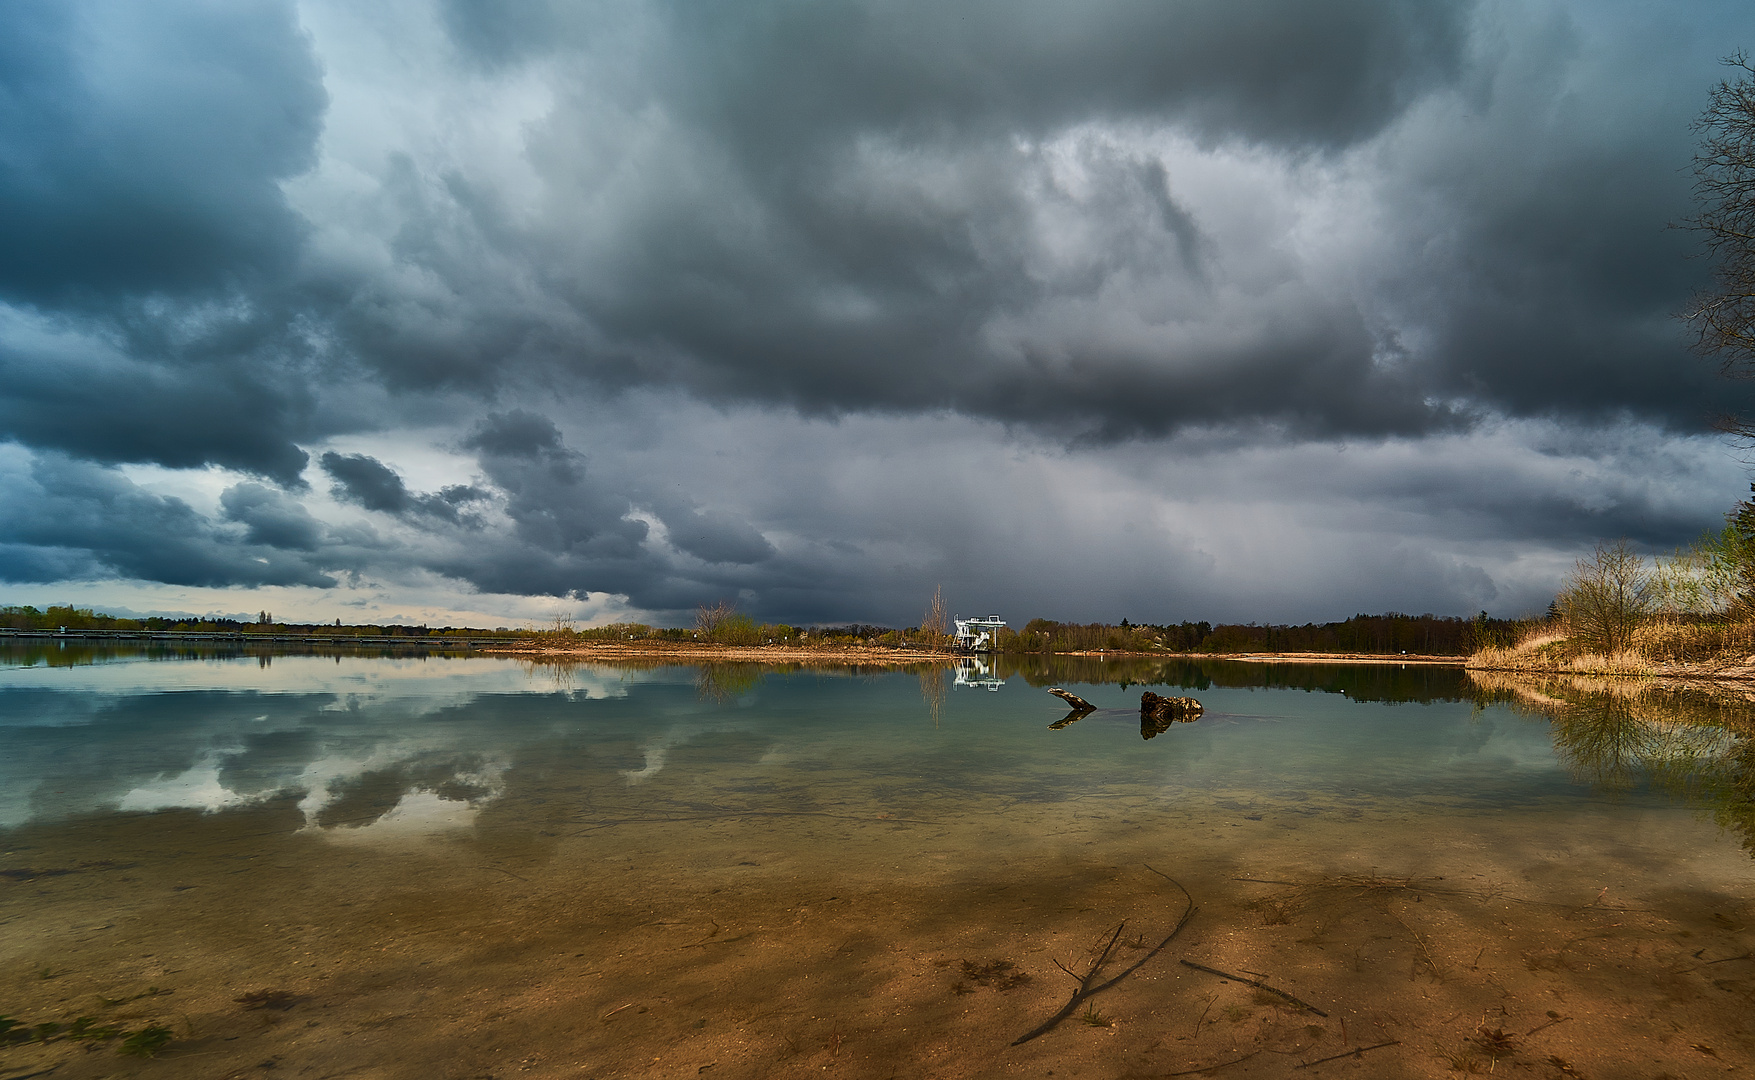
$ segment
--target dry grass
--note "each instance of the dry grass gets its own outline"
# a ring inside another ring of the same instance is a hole
[[[1648,617],[1631,635],[1628,648],[1607,655],[1589,650],[1564,623],[1543,622],[1533,627],[1511,647],[1485,647],[1472,655],[1466,665],[1470,670],[1554,673],[1605,676],[1651,676],[1665,673],[1664,668],[1685,665],[1714,669],[1755,664],[1755,621],[1709,621],[1668,616]]]
[[[1746,662],[1755,649],[1755,623],[1745,621],[1720,623],[1688,622],[1661,618],[1648,621],[1634,632],[1631,646],[1649,660],[1660,663],[1698,663],[1724,659]]]
[[[1583,653],[1573,657],[1567,663],[1567,671],[1583,675],[1649,675],[1653,673],[1652,661],[1635,650],[1629,649],[1606,655],[1591,653]]]

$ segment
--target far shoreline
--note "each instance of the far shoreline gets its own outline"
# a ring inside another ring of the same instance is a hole
[[[928,664],[950,665],[961,659],[993,656],[919,647],[860,645],[791,645],[732,646],[711,643],[652,640],[625,642],[581,642],[559,645],[529,639],[479,648],[476,653],[540,662],[611,663],[633,661],[686,664],[739,663],[822,665],[842,667],[915,667]],[[1262,664],[1447,667],[1537,680],[1561,677],[1616,678],[1678,684],[1747,686],[1755,681],[1755,665],[1662,664],[1645,671],[1596,671],[1565,667],[1503,666],[1480,664],[1475,656],[1410,654],[1265,652],[1207,653],[1096,650],[997,654],[1022,661],[1046,656],[1126,660],[1150,659],[1207,660]]]
[[[534,639],[525,639],[477,648],[480,653],[538,659],[612,660],[623,659],[672,659],[696,661],[781,663],[801,661],[833,661],[862,665],[903,665],[950,662],[979,655],[923,646],[819,645],[778,644],[750,646],[656,640],[554,644]],[[1048,656],[1092,658],[1220,660],[1259,663],[1309,663],[1448,666],[1464,666],[1469,657],[1405,654],[1253,652],[1239,653],[1203,653],[1107,650],[997,654],[1021,658]]]

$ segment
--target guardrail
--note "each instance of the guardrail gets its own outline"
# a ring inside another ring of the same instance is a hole
[[[478,648],[483,646],[511,644],[518,639],[509,637],[474,638],[437,636],[302,634],[230,631],[165,631],[143,630],[25,630],[0,628],[0,640],[104,640],[190,642],[212,642],[234,644],[285,644],[351,646],[410,646],[444,648]]]

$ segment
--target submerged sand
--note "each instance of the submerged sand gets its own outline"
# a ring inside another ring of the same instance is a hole
[[[114,1044],[55,1041],[0,1050],[4,1076],[325,1077],[892,1077],[1405,1076],[1686,1077],[1741,1073],[1755,1063],[1755,878],[1748,855],[1684,810],[1528,806],[1512,811],[1290,792],[1204,791],[1198,800],[1140,793],[1055,801],[874,790],[854,776],[825,775],[811,789],[706,789],[688,779],[687,747],[633,799],[625,782],[536,765],[466,824],[384,818],[367,827],[310,828],[290,799],[210,814],[174,810],[29,826],[9,833],[0,897],[3,1010],[29,1024],[88,1015],[125,1028],[165,1024],[175,1041],[152,1061],[119,1057]],[[1116,941],[1099,982],[1146,957],[1188,906],[1174,878],[1198,908],[1174,941],[1051,1031],[1018,1047],[1011,1043],[1061,1009],[1105,943]],[[1322,1017],[1276,994],[1183,965],[1183,959],[1264,983],[1327,1014]]]

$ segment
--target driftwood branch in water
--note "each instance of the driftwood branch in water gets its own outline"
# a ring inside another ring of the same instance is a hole
[[[1075,712],[1084,713],[1095,711],[1095,707],[1082,698],[1061,688],[1055,687],[1047,689],[1047,692],[1064,700]]]
[[[1180,963],[1191,968],[1231,980],[1253,986],[1266,992],[1278,996],[1319,1016],[1326,1018],[1328,1014],[1312,1005],[1284,991],[1257,980],[1233,974],[1182,958]]]
[[[1177,936],[1197,910],[1190,895],[1180,883],[1147,865],[1147,869],[1171,882],[1181,891],[1186,901],[1185,910],[1172,930],[1154,947],[1137,961],[1112,978],[1100,984],[1092,984],[1109,958],[1125,924],[1125,920],[1116,927],[1104,949],[1085,974],[1079,978],[1079,985],[1065,1006],[1056,1014],[1041,1025],[1016,1039],[1011,1045],[1017,1046],[1045,1034],[1074,1013],[1083,1001],[1113,986],[1148,962]],[[1055,961],[1069,976],[1074,973]]]
[[[1062,699],[1067,702],[1071,710],[1065,717],[1049,726],[1050,730],[1059,730],[1094,712],[1096,708],[1082,698],[1061,688],[1049,688],[1047,692]]]

